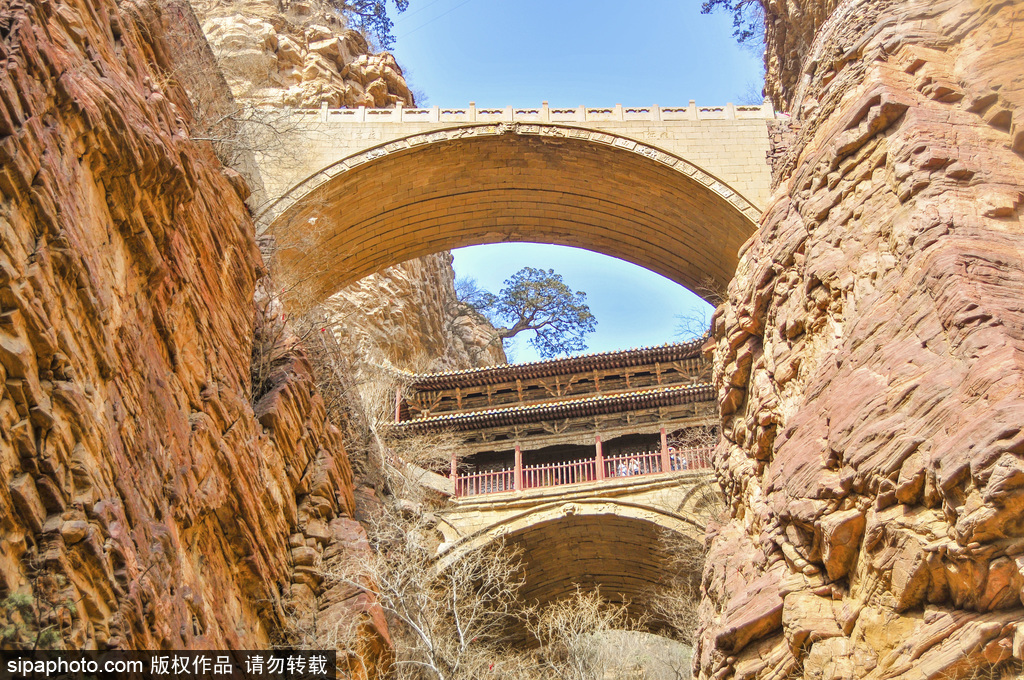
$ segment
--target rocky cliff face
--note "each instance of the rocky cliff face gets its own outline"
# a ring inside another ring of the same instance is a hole
[[[769,31],[770,92],[799,122],[759,232],[745,245],[728,301],[715,317],[716,360],[724,438],[716,452],[716,467],[731,504],[731,517],[711,539],[696,665],[705,678],[959,678],[1024,659],[1024,310],[1019,299],[1024,280],[1024,5],[996,0],[790,1],[769,3],[770,17],[782,20]]]
[[[347,345],[359,346],[362,360],[375,364],[395,367],[415,372],[430,372],[507,363],[500,341],[491,326],[482,320],[459,314],[450,253],[444,252],[407,262],[366,278],[332,296],[325,305],[330,316],[337,321],[336,332],[347,337]]]
[[[168,25],[198,27],[187,5],[145,0],[64,0],[60,2],[10,2],[0,12],[0,181],[0,522],[0,594],[32,594],[44,604],[33,613],[3,606],[0,617],[23,625],[18,634],[27,645],[47,626],[65,646],[109,648],[252,648],[264,646],[284,634],[292,610],[319,606],[327,619],[348,621],[370,605],[322,598],[312,563],[320,552],[359,547],[362,531],[352,517],[351,473],[339,432],[326,421],[300,350],[285,353],[256,407],[249,402],[254,287],[262,268],[239,177],[188,138],[190,106],[173,79],[175,50],[164,38]],[[378,661],[386,632],[366,618],[368,662]]]
[[[345,29],[343,19],[325,2],[317,0],[279,2],[275,0],[191,0],[196,12],[235,97],[294,107],[318,107],[325,103],[332,108],[360,106],[386,108],[398,104],[413,105],[413,97],[394,58],[388,53],[372,53],[366,39],[357,31]]]

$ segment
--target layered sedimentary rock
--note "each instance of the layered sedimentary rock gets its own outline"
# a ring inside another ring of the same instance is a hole
[[[792,0],[769,4],[769,90],[798,123],[759,231],[744,247],[728,301],[715,316],[716,364],[723,432],[715,463],[732,512],[712,538],[695,664],[704,678],[956,678],[1024,659],[1024,310],[1020,294],[1024,284],[1024,7],[1019,2],[934,0],[822,2]]]
[[[360,545],[361,528],[352,519],[351,471],[339,432],[327,422],[300,349],[284,352],[254,406],[250,386],[254,286],[262,270],[240,178],[189,138],[190,108],[173,76],[175,51],[165,38],[166,26],[199,28],[187,6],[144,0],[67,0],[7,3],[0,12],[0,192],[0,523],[0,594],[35,597],[36,611],[4,605],[0,617],[20,625],[14,644],[30,644],[46,629],[52,642],[73,647],[168,649],[261,647],[281,639],[294,608],[318,606],[315,555]],[[365,637],[370,666],[378,660],[387,631]],[[322,615],[348,620],[359,613],[336,607]]]

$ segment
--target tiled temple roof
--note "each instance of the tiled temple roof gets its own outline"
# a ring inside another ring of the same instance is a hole
[[[606,395],[599,395],[581,398],[523,406],[515,406],[441,415],[406,421],[393,425],[398,432],[413,433],[428,431],[451,430],[463,431],[488,427],[534,423],[555,418],[579,417],[715,400],[715,388],[709,384],[700,385],[659,387]]]
[[[501,383],[521,379],[537,378],[596,370],[634,366],[687,359],[701,356],[701,347],[706,343],[706,337],[689,342],[588,354],[551,360],[445,372],[413,375],[411,387],[417,390],[433,390]]]

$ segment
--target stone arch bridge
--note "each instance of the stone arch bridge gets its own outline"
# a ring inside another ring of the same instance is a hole
[[[584,587],[600,586],[606,596],[638,604],[636,614],[649,593],[666,579],[666,538],[676,547],[702,545],[710,508],[717,496],[718,488],[711,470],[673,472],[577,485],[473,496],[459,499],[438,515],[438,527],[445,539],[439,551],[442,565],[464,553],[500,540],[523,549],[525,583],[521,593],[527,601],[551,602],[572,593],[577,585]]]
[[[320,302],[353,281],[400,262],[439,251],[476,244],[527,241],[580,247],[635,263],[695,290],[709,281],[724,288],[734,273],[741,246],[754,231],[770,190],[769,126],[776,116],[770,107],[698,107],[693,103],[683,108],[469,109],[320,110],[293,113],[282,140],[290,155],[257,157],[264,188],[257,228],[277,241],[279,274],[289,286],[294,311]],[[525,597],[546,602],[559,598],[577,585],[601,584],[605,593],[639,603],[664,574],[667,556],[660,537],[665,530],[694,545],[703,539],[702,503],[714,494],[710,472],[674,470],[666,462],[657,474],[550,488],[535,488],[457,500],[440,518],[445,560],[499,537],[523,546],[527,572]],[[664,386],[662,368],[644,372],[644,386],[626,374],[620,390],[581,402],[580,408],[653,398],[651,409],[677,408],[696,421],[707,415],[698,405],[711,387],[692,384]]]
[[[580,247],[636,263],[693,289],[710,280],[724,288],[734,272],[739,248],[754,230],[769,192],[769,123],[777,117],[771,106],[698,107],[692,102],[686,107],[539,109],[327,109],[293,112],[281,126],[283,153],[256,157],[264,187],[257,228],[276,237],[282,272],[302,284],[299,306],[319,302],[349,283],[401,261],[452,248],[505,241],[528,241]]]

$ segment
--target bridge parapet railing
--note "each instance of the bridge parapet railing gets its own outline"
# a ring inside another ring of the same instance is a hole
[[[777,116],[770,103],[759,105],[736,105],[729,103],[723,106],[698,107],[692,99],[685,107],[624,107],[620,105],[592,108],[581,106],[573,108],[548,107],[546,103],[539,108],[488,108],[471,105],[465,109],[436,107],[426,108],[409,108],[400,106],[386,109],[360,107],[352,109],[330,109],[325,105],[318,109],[299,109],[294,112],[302,116],[319,116],[321,121],[329,123],[436,123],[563,123],[576,124],[592,122],[657,122],[758,119],[773,119]]]
[[[523,485],[524,489],[538,488],[588,482],[597,480],[597,469],[595,460],[578,460],[561,463],[528,465],[523,465]]]
[[[604,476],[598,477],[598,460],[588,459],[546,464],[524,465],[522,469],[522,490],[553,487],[629,477],[710,468],[713,446],[677,450],[674,454],[658,450],[602,457]],[[515,468],[500,469],[457,476],[455,482],[456,497],[463,497],[517,490]]]
[[[633,476],[658,473],[663,471],[662,458],[662,451],[651,451],[618,455],[604,458],[605,478]]]
[[[659,450],[648,452],[624,454],[616,456],[604,457],[606,478],[659,473],[665,471],[665,461],[668,460],[669,471],[678,471],[694,469],[703,469],[711,466],[711,457],[714,447],[699,447],[694,448],[675,450],[670,449],[667,454]]]
[[[496,471],[491,471],[458,476],[456,480],[455,489],[457,497],[494,493],[514,490],[515,473],[514,469],[505,469]]]

